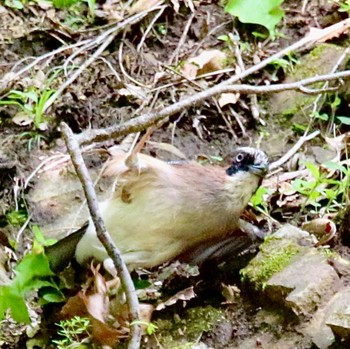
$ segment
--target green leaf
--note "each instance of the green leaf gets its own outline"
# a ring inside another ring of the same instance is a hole
[[[343,165],[339,163],[330,161],[325,163],[324,162],[324,167],[325,165],[328,169],[337,170],[341,171],[342,173],[347,174],[348,171],[346,167]]]
[[[40,295],[41,300],[41,304],[45,305],[46,304],[55,303],[59,303],[64,301],[65,299],[64,295],[61,291],[56,288],[52,287],[44,287],[46,288],[42,288],[39,293]]]
[[[50,269],[48,259],[43,253],[37,254],[33,253],[29,253],[21,260],[15,269],[15,277],[9,285],[0,287],[0,321],[3,317],[7,310],[10,310],[13,318],[18,322],[28,323],[30,321],[27,308],[25,302],[25,297],[28,292],[37,290],[43,287],[50,287],[55,286],[52,282],[40,279],[55,275]]]
[[[280,4],[284,1],[282,0],[229,0],[225,7],[225,11],[232,15],[237,16],[242,23],[249,23],[258,24],[264,26],[269,32],[270,36],[274,37],[276,25],[280,22],[285,12],[280,8]]]
[[[217,37],[218,40],[226,42],[230,41],[229,36],[227,35],[221,35]]]
[[[16,277],[14,280],[18,286],[24,291],[34,289],[36,289],[35,278],[45,277],[54,275],[49,266],[49,263],[47,258],[43,253],[39,254],[30,253],[24,256],[24,257],[15,269]]]
[[[312,176],[317,180],[319,179],[320,175],[319,167],[311,163],[306,163],[305,165],[307,169],[311,172]]]
[[[23,298],[17,290],[10,285],[5,286],[0,286],[0,320],[3,319],[5,313],[9,310],[11,311],[11,315],[15,321],[25,323],[30,323],[29,314],[25,302]]]
[[[56,8],[67,8],[77,3],[80,0],[53,0],[53,3]]]
[[[38,226],[33,226],[32,229],[33,232],[35,237],[35,241],[37,241],[40,245],[45,246],[50,246],[56,243],[58,241],[55,239],[49,239],[45,238],[45,237]]]
[[[250,200],[251,204],[255,207],[260,205],[266,202],[264,198],[264,194],[265,195],[269,193],[268,189],[262,186],[260,186],[255,193],[251,198]]]
[[[339,117],[335,117],[343,124],[346,125],[350,125],[350,117],[344,116],[337,116]]]
[[[5,0],[5,4],[8,8],[9,7],[21,10],[22,9],[24,8],[23,3],[19,0]]]

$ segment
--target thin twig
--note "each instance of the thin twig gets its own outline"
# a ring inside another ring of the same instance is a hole
[[[269,64],[289,53],[307,45],[322,41],[331,35],[334,35],[334,32],[338,31],[340,32],[343,28],[347,29],[350,25],[350,19],[347,19],[323,29],[310,31],[310,33],[303,38],[297,42],[287,47],[257,64],[238,74],[221,83],[221,84],[228,85],[236,82],[260,70]]]
[[[180,50],[184,43],[191,25],[193,20],[195,16],[195,13],[191,13],[191,14],[186,24],[180,39],[176,48],[170,58],[168,62],[168,65],[173,65],[171,64],[177,65],[178,63],[178,55],[180,51]],[[174,61],[175,58],[175,63]]]
[[[112,260],[120,278],[122,286],[125,292],[128,306],[131,323],[131,338],[129,342],[128,349],[137,349],[140,347],[141,333],[140,327],[137,323],[139,319],[139,306],[137,297],[133,282],[127,268],[120,255],[120,253],[107,231],[101,215],[94,187],[80,151],[78,142],[77,142],[73,133],[66,123],[61,123],[61,131],[78,177],[82,185],[91,217],[94,224],[97,236],[108,253],[108,254]]]
[[[53,56],[66,50],[67,50],[84,45],[90,41],[91,40],[85,40],[74,44],[62,47],[59,48],[53,51],[47,53],[34,59],[34,61],[17,72],[16,73],[12,73],[10,77],[5,79],[5,78],[0,80],[0,93],[7,86],[14,81],[21,75],[29,70],[35,66],[41,61],[47,58],[49,58]]]
[[[306,85],[310,85],[319,82],[339,79],[344,78],[350,78],[350,70],[346,71],[318,76],[290,83],[265,86],[235,85],[227,86],[227,84],[220,84],[206,90],[184,98],[179,101],[160,110],[156,110],[150,113],[144,114],[136,118],[130,120],[120,125],[115,125],[104,129],[92,130],[88,130],[76,136],[80,144],[84,144],[94,142],[101,142],[109,139],[115,137],[126,135],[130,133],[141,131],[159,121],[197,103],[218,94],[226,92],[253,93],[262,94],[274,92],[278,92],[288,90],[297,90],[301,91]],[[310,90],[309,94],[316,94],[321,91]],[[327,92],[328,90],[323,91]]]
[[[162,14],[167,6],[168,5],[165,5],[160,8],[157,14],[156,14],[147,28],[140,41],[138,45],[137,46],[137,52],[140,52],[141,49],[145,40],[146,40],[148,34],[151,30],[155,23]]]
[[[154,10],[158,9],[158,7],[152,7],[152,8],[137,14],[129,18],[122,22],[118,23],[117,26],[110,29],[103,33],[87,45],[93,45],[101,43],[98,49],[73,73],[70,78],[65,81],[59,88],[50,98],[45,104],[43,111],[46,111],[54,102],[57,98],[68,86],[72,84],[83,71],[96,59],[113,40],[120,30],[126,26],[134,24],[138,22],[143,18],[150,12]]]
[[[310,140],[314,138],[320,134],[320,133],[319,129],[308,135],[307,131],[284,156],[278,160],[272,163],[269,167],[269,171],[273,170],[277,168],[289,160],[302,146],[305,142]]]
[[[119,67],[122,73],[127,79],[131,81],[136,85],[140,86],[144,88],[146,88],[148,87],[144,84],[138,81],[129,75],[125,69],[123,63],[123,51],[124,41],[123,43],[124,37],[120,44],[118,52],[118,59]]]

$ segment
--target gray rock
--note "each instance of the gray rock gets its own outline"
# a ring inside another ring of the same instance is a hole
[[[272,276],[266,284],[266,291],[273,298],[283,303],[294,312],[298,315],[309,315],[316,311],[318,307],[328,300],[335,293],[343,286],[338,275],[334,269],[327,263],[327,258],[325,254],[311,247],[309,252],[301,256],[280,272]]]

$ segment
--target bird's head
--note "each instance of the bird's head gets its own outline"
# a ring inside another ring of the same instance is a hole
[[[239,172],[248,172],[253,174],[261,178],[265,176],[268,170],[269,165],[269,161],[267,155],[261,150],[249,147],[242,147],[237,149],[236,148],[231,166],[226,170],[227,175],[231,176]]]

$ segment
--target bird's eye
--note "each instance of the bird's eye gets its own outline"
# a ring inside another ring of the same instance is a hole
[[[236,160],[238,162],[239,162],[243,161],[244,157],[244,154],[243,153],[239,153],[238,155],[237,153]]]

